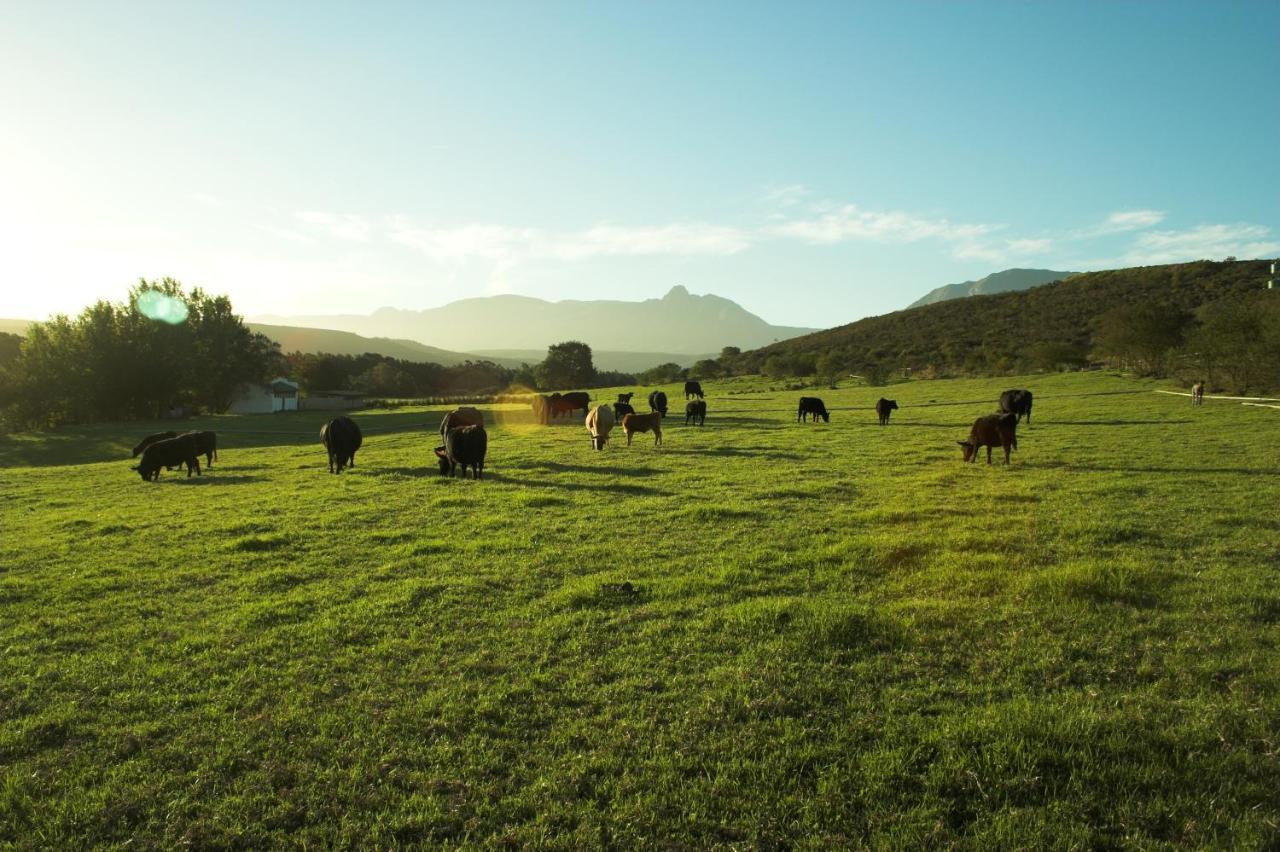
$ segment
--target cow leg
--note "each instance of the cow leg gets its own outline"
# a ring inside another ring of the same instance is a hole
[[[1004,450],[1004,462],[1007,466],[1010,462],[1010,444],[1005,444],[1003,448]]]
[[[992,464],[992,452],[993,446],[988,444],[986,448],[988,464]]]

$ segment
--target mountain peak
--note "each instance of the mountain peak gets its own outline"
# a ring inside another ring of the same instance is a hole
[[[1064,279],[1077,273],[1053,270],[1014,268],[990,274],[978,280],[942,286],[933,290],[907,307],[911,308],[957,298],[1021,290]]]
[[[682,285],[677,284],[670,289],[663,298],[663,301],[690,298],[691,293]]]

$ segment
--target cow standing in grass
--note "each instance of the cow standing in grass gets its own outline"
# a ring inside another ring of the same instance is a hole
[[[661,391],[654,391],[650,393],[648,400],[651,411],[660,413],[661,417],[666,417],[668,409],[668,399],[665,393]]]
[[[889,400],[881,397],[876,404],[875,409],[878,415],[880,426],[888,425],[890,419],[891,411],[899,408],[898,404],[893,400]]]
[[[597,450],[602,450],[615,423],[615,415],[613,409],[606,405],[600,405],[590,410],[585,419],[585,425],[591,437],[593,447]]]
[[[992,448],[999,445],[1004,450],[1005,464],[1010,464],[1010,449],[1017,449],[1016,428],[1019,421],[1014,413],[1002,413],[980,417],[974,422],[968,440],[958,442],[962,448],[965,463],[975,461],[981,447],[986,446],[988,464],[992,464]]]
[[[467,467],[471,468],[473,478],[477,480],[482,479],[487,449],[487,433],[481,424],[448,429],[444,436],[444,445],[434,449],[439,461],[441,475],[452,477],[456,469],[460,468],[462,478],[466,478]]]
[[[655,436],[655,446],[662,446],[662,412],[654,411],[647,414],[629,414],[624,417],[622,424],[627,440],[627,446],[631,445],[633,435],[638,432],[653,432]]]
[[[171,439],[177,437],[179,433],[172,431],[166,431],[151,434],[145,437],[136,445],[132,448],[132,457],[136,458],[150,446],[159,441]]]
[[[699,426],[704,425],[707,407],[705,400],[698,399],[687,403],[686,408],[686,426],[696,421]]]
[[[1198,406],[1202,405],[1203,403],[1205,387],[1205,382],[1202,380],[1193,385],[1192,390],[1192,399],[1193,405]]]
[[[1018,421],[1025,415],[1030,427],[1033,396],[1031,391],[1023,389],[1010,389],[1001,394],[998,404],[998,412],[1003,413],[1010,413],[1015,415]]]
[[[687,400],[695,396],[700,399],[704,399],[704,394],[699,381],[685,381],[684,390]]]
[[[829,423],[830,417],[823,401],[819,398],[807,397],[801,397],[799,400],[797,416],[797,422],[807,421],[809,416],[813,415],[813,422],[817,422],[820,416],[824,421]]]
[[[138,471],[144,481],[157,481],[161,468],[174,468],[186,464],[188,479],[194,473],[201,476],[197,443],[192,435],[186,434],[172,438],[153,442],[143,450],[139,464],[131,469]]]
[[[217,437],[215,432],[211,431],[191,431],[184,434],[192,436],[195,441],[198,455],[206,455],[206,467],[211,469],[213,461],[217,458]]]
[[[362,443],[362,434],[357,424],[350,418],[344,415],[329,421],[322,426],[320,433],[321,442],[327,449],[330,473],[340,473],[346,465],[354,468],[355,455]]]
[[[629,403],[620,401],[613,404],[612,409],[614,414],[615,422],[619,424],[627,414],[635,413],[634,408]]]

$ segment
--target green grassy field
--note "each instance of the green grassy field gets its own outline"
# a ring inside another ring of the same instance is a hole
[[[359,412],[366,437],[354,471],[331,477],[316,437],[320,415],[210,418],[224,448],[211,473],[194,480],[174,472],[146,484],[129,468],[128,448],[152,423],[0,438],[0,843],[21,847],[495,846],[724,848],[969,846],[974,848],[1139,846],[1274,847],[1280,843],[1280,412],[1150,393],[1152,385],[1099,373],[824,390],[831,424],[796,425],[796,391],[770,390],[762,378],[707,384],[710,412],[704,429],[669,420],[662,449],[648,435],[593,453],[582,425],[535,427],[524,409],[495,409],[485,482],[441,479],[431,452],[439,411]],[[1012,466],[963,465],[956,443],[1006,386],[1035,390],[1034,426],[1022,426]],[[869,407],[882,392],[903,406],[883,430]]]

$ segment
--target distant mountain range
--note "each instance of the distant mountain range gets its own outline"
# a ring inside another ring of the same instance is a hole
[[[253,321],[276,325],[336,329],[371,337],[426,342],[446,350],[466,352],[533,350],[543,353],[550,344],[577,339],[602,352],[677,353],[686,357],[718,352],[725,346],[738,346],[744,351],[812,332],[810,328],[773,326],[730,300],[714,295],[692,295],[682,286],[674,286],[664,297],[636,302],[612,300],[568,300],[553,302],[523,296],[507,295],[465,299],[437,308],[419,311],[383,307],[368,315],[258,316]]]
[[[469,361],[487,360],[515,369],[523,363],[536,364],[546,358],[546,349],[495,349],[473,352],[456,352],[426,345],[413,340],[367,337],[348,332],[329,329],[276,325],[248,322],[249,329],[263,334],[280,344],[281,352],[325,353],[341,355],[357,355],[372,353],[413,362],[431,362],[449,366]],[[626,372],[636,372],[665,363],[676,363],[683,367],[691,366],[696,360],[715,357],[719,351],[691,354],[664,352],[623,352],[593,349],[593,361],[597,369]],[[17,319],[0,319],[0,333],[24,335],[33,321]]]
[[[972,296],[1024,290],[1070,277],[1079,273],[1038,269],[1018,269],[1014,268],[991,274],[981,279],[938,287],[907,307],[912,308],[944,301]]]

